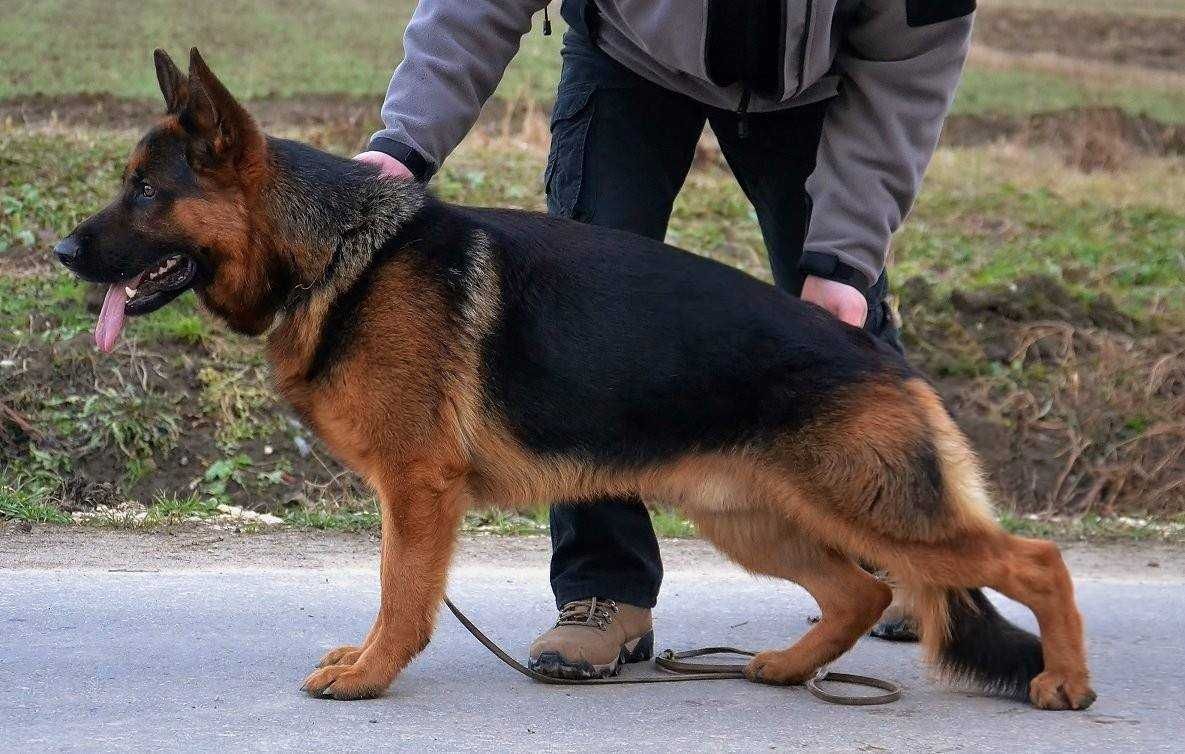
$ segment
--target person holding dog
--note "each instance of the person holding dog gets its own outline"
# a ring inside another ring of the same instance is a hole
[[[552,140],[544,179],[550,214],[664,239],[675,199],[689,171],[704,123],[710,123],[728,163],[757,215],[776,285],[901,348],[884,270],[890,240],[915,198],[955,92],[969,46],[975,0],[711,0],[707,1],[563,0],[563,66],[551,122]],[[392,77],[382,109],[384,125],[357,159],[376,165],[392,177],[427,181],[473,126],[485,101],[493,93],[544,0],[420,0],[405,34],[405,56]],[[531,644],[530,665],[541,673],[578,678],[616,674],[621,663],[649,659],[653,644],[651,616],[663,574],[657,541],[642,501],[625,499],[590,506],[566,505],[551,509],[551,582],[560,614],[556,624]],[[909,633],[897,619],[881,629],[891,638]]]

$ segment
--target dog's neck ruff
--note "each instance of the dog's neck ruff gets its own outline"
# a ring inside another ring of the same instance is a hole
[[[372,166],[331,155],[296,142],[269,138],[274,175],[264,196],[276,221],[282,251],[292,268],[293,284],[278,315],[290,314],[320,295],[335,296],[349,288],[371,265],[375,253],[415,216],[424,204],[425,189],[417,183],[381,177]]]

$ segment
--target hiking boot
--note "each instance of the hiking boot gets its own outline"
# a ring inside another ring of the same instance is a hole
[[[599,598],[588,598],[567,603],[561,608],[559,618],[553,628],[543,634],[532,643],[529,654],[529,667],[537,672],[554,677],[585,679],[617,675],[622,664],[648,660],[654,655],[651,610]]]

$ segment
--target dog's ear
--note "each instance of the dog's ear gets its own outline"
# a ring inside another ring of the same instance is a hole
[[[195,47],[190,54],[187,101],[181,113],[181,123],[185,129],[202,143],[202,157],[213,163],[239,160],[261,141],[262,136],[252,117],[235,99],[209,68]]]
[[[179,113],[188,100],[188,79],[179,69],[168,54],[162,49],[158,48],[154,52],[154,59],[158,83],[166,105],[166,113],[175,114]]]

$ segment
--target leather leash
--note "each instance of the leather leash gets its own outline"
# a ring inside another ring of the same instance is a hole
[[[709,647],[678,652],[667,649],[654,658],[655,665],[672,674],[626,678],[618,677],[582,679],[559,678],[540,673],[521,664],[481,631],[446,595],[445,604],[461,624],[488,650],[505,664],[525,676],[542,683],[554,685],[597,685],[745,679],[744,664],[689,663],[685,659],[717,654],[731,654],[752,657],[754,652],[728,647]],[[853,674],[830,672],[824,668],[805,684],[812,695],[824,701],[842,705],[880,705],[900,700],[902,693],[900,687],[889,681]],[[825,682],[844,683],[883,690],[887,693],[870,696],[833,694],[820,688],[818,684]]]

